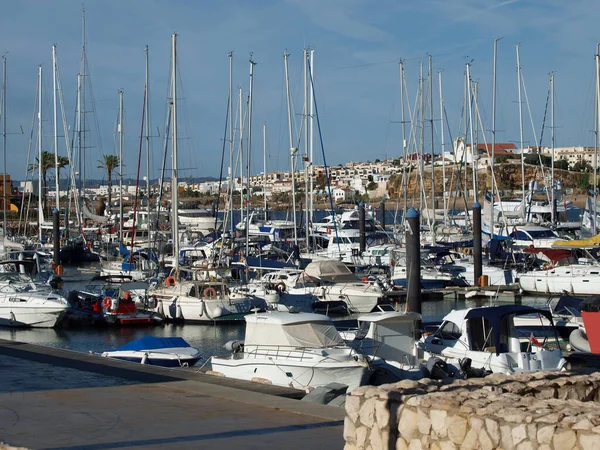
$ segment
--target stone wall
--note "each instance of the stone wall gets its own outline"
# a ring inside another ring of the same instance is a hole
[[[552,450],[585,450],[600,449],[600,373],[562,372],[538,372],[530,374],[505,375],[497,374],[478,379],[437,381],[427,379],[416,381],[407,380],[378,387],[366,386],[355,389],[345,400],[346,415],[344,428],[345,450],[459,449]]]

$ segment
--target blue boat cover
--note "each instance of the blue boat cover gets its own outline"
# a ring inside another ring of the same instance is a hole
[[[133,351],[149,350],[170,348],[179,347],[191,347],[182,337],[158,337],[147,335],[141,339],[132,341],[116,350],[122,351],[126,350]]]

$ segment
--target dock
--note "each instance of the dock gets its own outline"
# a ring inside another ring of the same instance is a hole
[[[345,413],[343,408],[300,401],[305,392],[294,389],[225,378],[206,374],[194,367],[173,369],[113,360],[94,355],[0,339],[0,440],[11,446],[39,449],[91,450],[113,448],[169,448],[186,449],[215,448],[258,449],[304,449],[308,448],[337,449],[344,447],[343,428]]]

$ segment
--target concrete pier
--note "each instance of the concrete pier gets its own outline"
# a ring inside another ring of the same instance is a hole
[[[304,392],[291,389],[247,382],[208,375],[195,368],[173,369],[123,362],[86,354],[4,340],[0,342],[0,440],[12,446],[40,449],[92,450],[110,448],[175,448],[180,449],[219,448],[254,449],[274,448],[301,449],[311,448],[338,449],[343,447],[343,421],[345,414],[342,408],[309,403],[298,400]]]

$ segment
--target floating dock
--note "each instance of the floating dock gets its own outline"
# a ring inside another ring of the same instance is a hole
[[[0,437],[5,444],[35,449],[92,450],[110,448],[161,448],[186,449],[215,448],[258,449],[339,449],[344,446],[343,427],[345,412],[343,408],[300,401],[303,391],[218,377],[202,373],[196,368],[174,369],[124,362],[71,351],[0,339]]]

